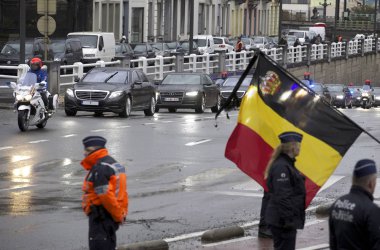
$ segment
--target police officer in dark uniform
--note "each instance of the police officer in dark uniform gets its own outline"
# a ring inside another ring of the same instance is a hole
[[[265,216],[265,222],[269,225],[273,235],[274,249],[279,250],[291,250],[295,249],[297,229],[303,229],[305,220],[305,199],[306,195],[305,184],[305,179],[295,167],[295,159],[299,154],[303,135],[295,132],[283,132],[279,137],[281,144],[275,150],[268,164],[265,175],[269,192],[269,199]]]
[[[377,172],[374,160],[364,159],[357,162],[354,169],[352,181],[352,186],[349,194],[343,196],[336,201],[332,206],[329,219],[330,245],[330,249],[367,249],[380,249],[380,209],[377,205],[373,203],[373,195],[376,184]]]

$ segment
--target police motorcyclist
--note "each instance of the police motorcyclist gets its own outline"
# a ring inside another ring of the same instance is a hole
[[[371,97],[371,101],[373,102],[375,101],[374,96],[372,93],[373,89],[371,85],[371,81],[367,79],[366,79],[364,84],[362,88],[363,91],[367,92],[370,97]]]
[[[47,95],[48,95],[47,88],[47,71],[42,69],[43,64],[41,59],[36,57],[30,60],[30,69],[29,71],[37,75],[37,83],[46,82],[45,88],[39,89],[40,94],[45,106],[45,108],[46,112],[49,108],[49,103]]]
[[[295,249],[296,237],[297,229],[303,229],[305,220],[305,199],[306,195],[305,184],[305,179],[295,167],[295,159],[299,154],[301,141],[303,136],[296,132],[283,132],[279,137],[281,144],[275,150],[268,164],[265,175],[267,185],[269,192],[269,199],[265,215],[265,220],[272,232],[274,245],[274,249],[279,250]]]
[[[357,162],[353,171],[352,186],[349,194],[343,196],[336,201],[331,207],[329,221],[330,243],[330,249],[380,249],[380,209],[373,201],[374,199],[373,194],[375,190],[377,174],[376,166],[374,161],[369,159],[364,159]]]

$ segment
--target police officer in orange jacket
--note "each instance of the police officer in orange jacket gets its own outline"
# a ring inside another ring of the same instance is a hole
[[[106,142],[105,138],[98,136],[90,136],[83,139],[84,151],[85,157],[81,164],[88,173],[86,177],[82,188],[83,192],[82,207],[85,213],[89,218],[89,250],[112,250],[116,249],[116,232],[120,224],[125,220],[128,210],[127,178],[125,168],[110,156],[105,146]]]

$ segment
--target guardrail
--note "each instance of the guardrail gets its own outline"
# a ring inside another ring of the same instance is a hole
[[[139,68],[152,80],[162,80],[165,75],[169,73],[179,71],[190,72],[219,73],[225,71],[233,72],[245,69],[253,55],[255,51],[243,51],[238,53],[232,52],[230,53],[197,55],[193,54],[185,56],[181,55],[166,57],[158,56],[155,58],[142,58],[131,60],[127,62],[123,61],[104,62],[100,61],[90,64],[83,64],[79,62],[72,65],[65,65],[59,66],[63,72],[71,71],[72,73],[60,75],[60,86],[65,86],[74,85],[76,76],[80,78],[86,74],[84,69],[91,67],[106,67],[110,66],[133,67]],[[343,57],[347,58],[350,56],[357,56],[380,51],[380,39],[369,38],[367,39],[354,40],[347,42],[342,42],[327,44],[310,44],[294,47],[281,47],[269,49],[263,49],[262,51],[278,63],[286,67],[294,64],[305,63],[309,64],[323,60],[335,60]],[[0,69],[13,70],[17,70],[17,75],[0,75],[1,78],[17,79],[30,68],[26,65],[20,65],[18,66],[0,66]],[[182,56],[182,60],[178,59]],[[180,68],[178,64],[182,64]]]

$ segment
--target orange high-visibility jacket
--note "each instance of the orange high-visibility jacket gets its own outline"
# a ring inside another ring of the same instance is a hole
[[[91,212],[90,205],[103,206],[116,222],[122,223],[124,220],[128,212],[127,176],[126,175],[125,167],[118,163],[111,157],[108,154],[107,149],[100,149],[86,157],[82,162],[83,167],[89,171],[84,181],[82,190],[84,191],[82,202],[82,208],[88,216]]]

